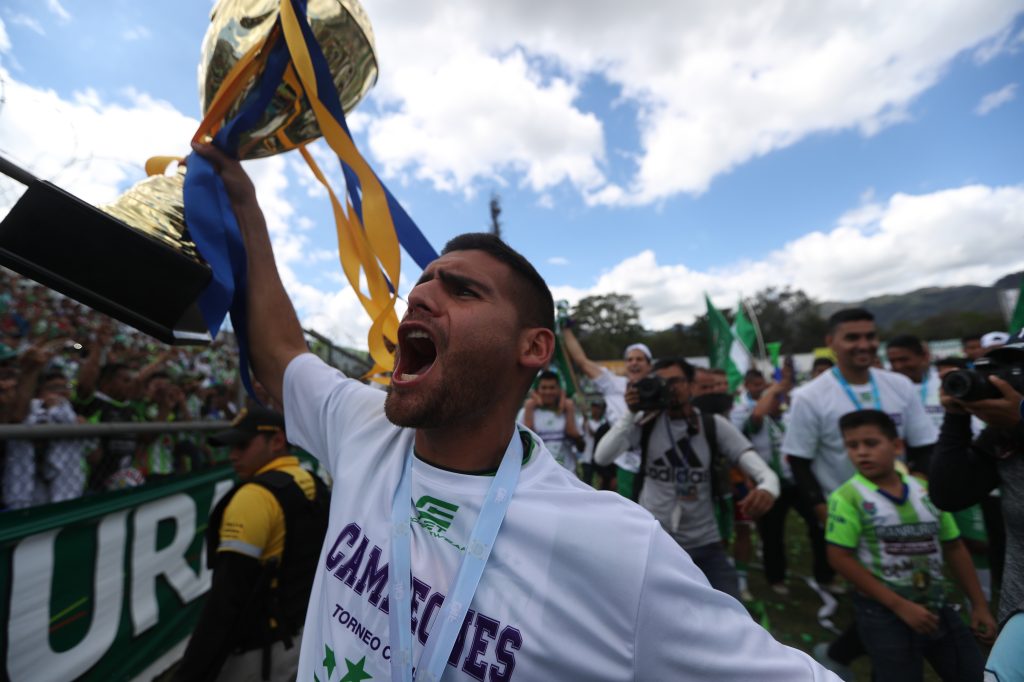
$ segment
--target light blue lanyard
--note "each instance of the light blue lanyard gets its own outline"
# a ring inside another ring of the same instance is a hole
[[[469,606],[476,591],[492,548],[518,482],[523,460],[523,444],[518,429],[514,429],[512,437],[486,495],[459,568],[430,632],[416,669],[415,679],[421,682],[437,682],[441,678]],[[413,511],[411,488],[413,453],[411,447],[393,500],[392,513],[389,620],[391,647],[391,676],[394,681],[409,682],[413,680],[413,641],[411,629],[411,522]]]
[[[923,405],[927,406],[927,388],[929,380],[929,374],[926,372],[922,381],[920,390],[922,406]]]
[[[837,367],[833,367],[831,371],[834,376],[855,406],[857,411],[865,408],[854,393],[846,379],[842,375]],[[870,386],[875,409],[882,411],[882,403],[879,391],[874,375],[869,371]]]

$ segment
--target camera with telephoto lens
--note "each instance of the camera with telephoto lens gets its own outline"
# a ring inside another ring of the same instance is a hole
[[[648,411],[659,410],[668,408],[670,398],[668,388],[665,381],[659,376],[652,374],[637,381],[634,385],[639,397],[639,402],[636,408],[637,411]]]
[[[994,357],[986,356],[975,361],[973,369],[962,369],[951,372],[944,377],[942,382],[943,390],[951,397],[966,402],[1001,398],[1003,393],[987,379],[991,374],[1004,380],[1019,392],[1024,392],[1024,356],[1018,353],[1011,357],[1006,357],[1007,353],[998,354]]]

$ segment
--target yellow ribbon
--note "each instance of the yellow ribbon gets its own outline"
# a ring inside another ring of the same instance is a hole
[[[370,306],[364,305],[373,320],[368,341],[371,356],[376,363],[372,374],[393,369],[393,354],[386,342],[396,343],[398,320],[394,307],[397,296],[387,288],[385,281],[383,292],[379,286],[381,281],[371,272],[385,276],[397,289],[400,273],[400,251],[385,193],[378,179],[342,127],[319,100],[315,74],[298,21],[290,2],[281,2],[281,23],[294,67],[326,141],[331,148],[357,175],[362,192],[364,226],[360,229],[353,213],[349,211],[349,220],[339,224],[339,249],[346,275],[352,283],[352,272],[358,273],[359,266],[367,276],[367,285],[370,289]],[[337,217],[341,205],[335,199],[332,203]],[[358,267],[353,262],[346,263],[354,254],[359,260]],[[365,235],[365,244],[357,237],[356,232]]]

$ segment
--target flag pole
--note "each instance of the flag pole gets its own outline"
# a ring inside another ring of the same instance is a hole
[[[768,359],[765,345],[758,318],[751,305],[741,295],[740,301],[753,325],[760,355],[763,362],[768,362]]]

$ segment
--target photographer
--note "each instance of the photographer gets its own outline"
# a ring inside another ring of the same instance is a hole
[[[757,486],[738,504],[749,517],[758,518],[770,509],[779,495],[779,480],[739,431],[726,418],[701,412],[690,403],[694,367],[681,358],[666,358],[654,364],[654,374],[631,384],[624,395],[629,411],[617,421],[598,445],[594,455],[596,465],[607,464],[622,452],[631,449],[640,450],[641,458],[639,503],[656,517],[664,528],[686,551],[714,588],[739,599],[738,576],[727,555],[716,518],[716,503],[731,493],[727,470],[734,464],[755,481]]]
[[[1001,489],[1001,504],[1006,526],[1006,557],[998,615],[999,622],[1003,624],[1017,612],[1024,610],[1024,426],[1021,415],[1024,362],[1024,330],[1006,345],[992,350],[976,362],[974,370],[961,370],[947,375],[943,381],[942,402],[946,412],[930,473],[930,488],[932,501],[941,509],[955,511],[980,502],[996,487]],[[972,414],[984,421],[988,427],[974,440],[971,428]]]

